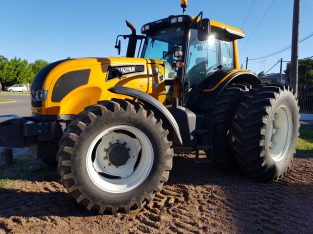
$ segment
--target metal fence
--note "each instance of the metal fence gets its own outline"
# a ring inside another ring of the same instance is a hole
[[[300,112],[302,113],[313,114],[313,96],[305,97],[301,97],[300,95],[299,100]]]

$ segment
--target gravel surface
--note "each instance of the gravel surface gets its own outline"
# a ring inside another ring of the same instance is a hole
[[[296,158],[289,173],[280,182],[262,183],[244,178],[235,173],[229,175],[213,169],[211,163],[198,164],[188,155],[178,155],[174,161],[174,167],[169,180],[161,193],[157,194],[156,198],[141,211],[136,211],[130,214],[102,215],[86,211],[77,205],[58,182],[58,177],[54,172],[38,174],[33,180],[22,178],[0,190],[0,232],[29,233],[119,233],[313,233],[313,155],[306,154]]]

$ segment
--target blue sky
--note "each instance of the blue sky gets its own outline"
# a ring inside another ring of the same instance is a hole
[[[33,61],[37,59],[44,59],[50,62],[69,57],[118,56],[114,47],[116,34],[130,33],[123,20],[127,19],[133,23],[139,31],[143,24],[174,14],[181,14],[180,0],[161,0],[157,1],[147,0],[55,0],[0,0],[0,54],[9,58],[16,57],[24,58]],[[291,32],[293,0],[257,0],[254,9],[244,28],[246,35],[246,39],[241,40],[240,45],[241,64],[245,64],[245,57],[255,58],[272,53],[291,44]],[[189,5],[186,14],[195,15],[203,10],[206,17],[232,25],[240,28],[253,0],[189,0]],[[313,32],[312,24],[313,20],[313,0],[301,0],[301,25],[300,38]],[[251,61],[249,68],[258,72],[269,69],[278,59],[290,60],[290,49],[282,54],[269,58],[264,61]],[[313,37],[300,44],[300,58],[313,56]],[[254,31],[272,2],[275,2],[257,31]],[[278,66],[272,71],[278,71]]]

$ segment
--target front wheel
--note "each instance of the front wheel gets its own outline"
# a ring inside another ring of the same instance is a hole
[[[132,103],[122,100],[106,101],[101,104],[89,107],[74,120],[67,128],[64,136],[60,142],[60,149],[58,155],[58,168],[63,184],[77,201],[88,209],[95,209],[102,213],[115,213],[119,211],[128,212],[132,209],[141,208],[145,202],[152,200],[156,191],[160,191],[164,182],[168,179],[172,164],[173,151],[167,137],[168,133],[162,126],[162,121],[156,119],[153,112],[145,110],[143,106],[137,103]]]

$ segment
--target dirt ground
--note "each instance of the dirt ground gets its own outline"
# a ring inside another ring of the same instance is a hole
[[[313,155],[297,156],[290,171],[286,177],[279,182],[261,183],[241,177],[239,174],[228,174],[214,170],[210,164],[197,164],[191,157],[182,155],[175,158],[174,167],[169,180],[164,189],[151,204],[147,205],[142,211],[130,214],[100,215],[86,211],[75,203],[58,182],[56,173],[49,173],[39,174],[32,179],[24,179],[22,175],[20,179],[0,190],[0,232],[27,233],[154,233],[313,233]]]

